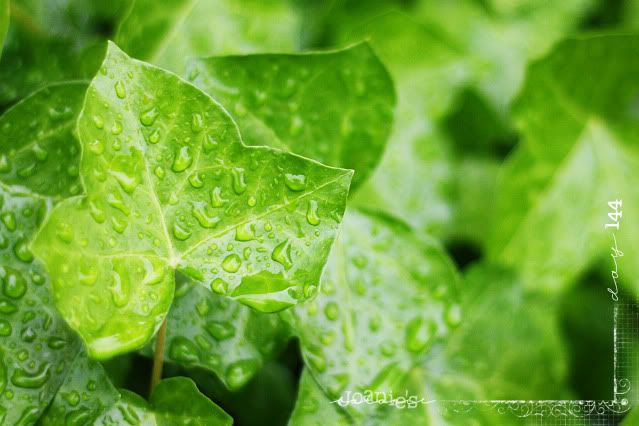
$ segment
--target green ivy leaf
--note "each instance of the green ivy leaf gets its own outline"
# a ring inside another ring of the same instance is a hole
[[[436,243],[419,239],[404,225],[386,219],[349,210],[342,225],[340,236],[331,255],[322,279],[321,294],[313,301],[282,313],[299,337],[303,356],[308,368],[330,400],[338,400],[344,391],[365,388],[373,390],[389,388],[400,382],[405,374],[418,364],[434,343],[446,337],[460,322],[460,308],[456,301],[458,279],[454,267],[444,252]],[[358,416],[371,407],[350,406],[351,414]]]
[[[37,92],[21,101],[0,117],[0,137],[3,141],[2,150],[0,154],[0,178],[7,185],[20,186],[33,192],[55,199],[79,194],[82,190],[78,175],[78,166],[80,154],[80,147],[73,134],[75,124],[86,92],[87,84],[79,82],[52,85]]]
[[[6,35],[9,24],[10,6],[9,0],[0,0],[0,58],[1,56],[4,44],[4,40]]]
[[[226,56],[195,59],[188,63],[186,75],[194,84],[228,107],[239,126],[244,139],[248,145],[265,145],[293,152],[327,164],[356,170],[353,185],[363,182],[379,161],[391,129],[395,99],[393,83],[385,68],[367,43],[362,43],[346,49],[332,52],[285,55],[266,54],[242,56]]]
[[[82,350],[80,341],[55,310],[49,287],[49,279],[42,264],[33,258],[28,246],[55,198],[77,184],[65,171],[77,161],[78,145],[65,122],[74,121],[79,111],[78,101],[87,85],[77,84],[55,85],[39,92],[17,104],[0,117],[0,162],[3,166],[0,187],[0,273],[2,289],[0,298],[0,419],[7,424],[28,424],[36,420],[54,397],[69,371],[74,360]],[[39,162],[29,176],[18,176],[22,167],[35,160]],[[59,175],[55,168],[59,168],[64,172]]]
[[[637,104],[639,85],[634,77],[639,61],[627,61],[639,47],[639,37],[610,35],[568,40],[562,43],[547,57],[531,65],[525,85],[515,107],[516,121],[523,135],[522,142],[506,164],[497,188],[499,220],[490,245],[492,257],[520,269],[526,286],[556,290],[565,286],[599,257],[608,256],[614,243],[612,233],[616,235],[617,246],[624,255],[619,261],[619,274],[632,291],[639,295],[639,250],[633,239],[639,232],[639,217],[633,206],[639,204],[638,179],[639,157],[637,131]],[[607,202],[623,199],[620,230],[606,229],[603,224],[612,222],[607,213],[612,211]],[[578,78],[587,66],[595,80]],[[611,63],[623,63],[623,66],[605,66]]]
[[[120,395],[108,378],[103,368],[98,362],[90,360],[83,350],[73,362],[63,384],[59,389],[54,399],[44,415],[38,422],[43,426],[72,425],[85,425],[92,424],[115,403],[120,399]]]
[[[447,401],[470,400],[517,400],[565,398],[565,360],[552,303],[543,297],[527,294],[516,277],[509,271],[488,264],[472,267],[465,278],[462,305],[464,320],[445,342],[438,343],[428,352],[422,355],[419,363],[392,388],[377,389],[385,392],[388,400],[391,396],[388,391],[393,390],[393,397],[414,397],[425,402],[436,400],[441,402],[420,404],[410,408],[400,408],[385,404],[359,405],[369,408],[365,424],[380,425],[430,424],[467,424],[474,421],[478,424],[519,425],[522,420],[509,412],[501,413],[491,406],[468,408],[462,414],[446,408]],[[318,419],[336,418],[335,424],[357,424],[349,411],[338,404],[332,396],[323,394],[320,385],[306,372],[302,378],[298,400],[290,425],[310,425]],[[365,384],[357,388],[348,388],[352,392],[363,392],[374,389]],[[535,350],[521,352],[518,348],[525,347],[535,341]]]
[[[182,72],[185,64],[185,58],[191,56],[205,56],[217,54],[244,53],[268,50],[293,50],[296,43],[299,19],[290,4],[277,0],[247,0],[239,2],[232,0],[172,0],[163,3],[161,8],[152,0],[135,0],[126,18],[120,23],[115,40],[118,45],[133,57],[145,60],[176,72]]]
[[[243,146],[233,120],[211,98],[168,72],[131,59],[111,43],[103,66],[91,84],[77,125],[83,153],[80,169],[87,196],[66,199],[54,209],[32,245],[35,253],[45,261],[52,278],[58,308],[70,325],[82,336],[92,357],[104,358],[141,347],[156,331],[166,315],[173,296],[175,269],[218,292],[266,313],[281,310],[313,296],[342,215],[353,171],[327,167],[310,160],[268,148]]]
[[[187,366],[198,366],[213,371],[224,383],[231,390],[239,389],[261,369],[265,362],[279,352],[289,338],[289,331],[277,315],[261,313],[223,296],[218,295],[179,274],[176,278],[176,287],[175,298],[168,315],[165,350],[165,360]],[[148,345],[144,352],[148,355],[152,354],[153,345]]]
[[[159,426],[177,426],[181,425],[204,426],[229,426],[233,423],[232,418],[200,392],[193,381],[184,377],[174,377],[161,381],[155,388],[148,403],[136,394],[123,390],[121,391],[122,397],[116,404],[97,421],[95,425],[106,426],[151,424]]]

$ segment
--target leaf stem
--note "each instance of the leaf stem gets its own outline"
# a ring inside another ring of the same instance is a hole
[[[167,326],[167,322],[166,317],[160,328],[157,335],[155,348],[151,378],[150,389],[150,394],[160,381],[162,376],[163,363],[164,359],[164,350],[166,330]]]

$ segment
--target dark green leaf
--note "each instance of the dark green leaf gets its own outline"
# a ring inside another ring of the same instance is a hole
[[[278,55],[274,54],[214,57],[192,60],[187,68],[187,75],[193,83],[226,106],[239,126],[245,142],[249,145],[264,145],[293,152],[333,166],[355,169],[353,185],[363,182],[379,161],[391,129],[395,98],[393,84],[385,68],[368,45],[364,43],[340,51],[291,55]]]
[[[83,153],[80,169],[87,196],[66,199],[54,209],[35,240],[33,249],[46,263],[58,296],[57,307],[72,327],[84,338],[91,356],[103,358],[141,347],[159,327],[173,299],[174,271],[178,270],[209,288],[259,310],[269,312],[281,310],[313,296],[342,215],[353,171],[327,167],[316,162],[268,148],[243,146],[233,120],[211,98],[172,74],[131,59],[111,43],[104,64],[89,88],[82,113],[77,122]]]

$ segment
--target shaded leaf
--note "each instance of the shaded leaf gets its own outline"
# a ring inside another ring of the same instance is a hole
[[[203,58],[190,61],[186,74],[193,83],[226,106],[239,126],[245,142],[250,145],[265,145],[293,152],[333,166],[355,169],[353,185],[363,182],[379,161],[391,129],[395,98],[393,84],[387,71],[369,46],[364,43],[340,51],[289,55],[268,54]]]
[[[153,0],[135,0],[126,18],[120,23],[115,40],[131,56],[145,60],[176,72],[183,72],[186,57],[234,53],[246,53],[269,50],[294,50],[299,21],[295,12],[287,1],[269,0],[247,0],[243,1],[225,0],[173,0],[165,2],[159,8]]]
[[[5,38],[9,23],[10,5],[9,0],[0,0],[0,58],[2,53]]]
[[[55,208],[35,240],[32,248],[46,263],[53,280],[59,310],[72,327],[84,338],[91,356],[103,358],[141,347],[156,331],[168,311],[173,295],[175,269],[219,293],[259,310],[270,312],[281,310],[313,296],[344,209],[352,171],[327,167],[310,160],[268,148],[243,146],[233,120],[211,98],[172,74],[131,59],[111,43],[103,66],[91,84],[77,125],[83,153],[80,169],[87,196],[66,199]]]
[[[104,426],[150,424],[160,426],[173,426],[184,425],[203,426],[232,425],[232,419],[220,408],[199,392],[192,380],[184,377],[174,377],[160,381],[154,390],[148,402],[134,393],[122,390],[122,398],[95,423]]]
[[[460,308],[457,302],[457,275],[449,259],[436,243],[415,238],[407,227],[380,217],[349,211],[322,279],[321,294],[313,301],[282,313],[299,337],[304,359],[308,368],[330,400],[338,400],[345,391],[363,389],[380,390],[392,388],[414,367],[418,364],[434,343],[447,337],[460,320]],[[352,416],[360,416],[371,407],[350,406]]]
[[[634,77],[639,67],[639,62],[626,60],[639,48],[639,38],[634,36],[595,36],[564,41],[547,57],[531,65],[525,85],[515,107],[516,121],[523,135],[521,144],[507,162],[497,187],[499,219],[490,246],[492,257],[520,269],[526,286],[557,290],[567,285],[598,258],[609,255],[615,233],[618,248],[625,256],[619,260],[619,273],[629,289],[638,294],[639,252],[632,236],[639,234],[639,218],[634,207],[639,203],[638,181],[639,153],[637,149],[637,104],[639,85]],[[612,211],[607,202],[623,199],[620,231],[606,229],[603,224],[612,222],[607,213]],[[589,68],[589,78],[580,78],[585,67]],[[617,66],[605,66],[610,63],[621,64]]]
[[[215,372],[228,388],[235,390],[241,387],[259,371],[265,362],[279,352],[288,338],[288,330],[277,315],[261,313],[223,296],[217,294],[178,274],[177,278],[175,297],[168,315],[165,345],[165,360],[187,366],[198,366]],[[153,353],[154,345],[148,345],[144,352],[149,356]]]

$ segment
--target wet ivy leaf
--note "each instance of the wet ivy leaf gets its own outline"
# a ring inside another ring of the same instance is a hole
[[[341,231],[322,278],[321,292],[314,301],[296,307],[281,314],[290,324],[300,339],[303,357],[308,368],[330,400],[338,400],[345,391],[366,388],[374,391],[392,388],[417,364],[436,342],[447,337],[462,319],[457,293],[458,279],[455,269],[445,253],[435,242],[416,238],[408,227],[390,220],[350,210],[342,225]],[[358,417],[371,408],[364,406],[350,406],[351,415]]]
[[[223,296],[217,294],[178,274],[174,301],[168,314],[165,350],[165,360],[187,366],[197,366],[213,371],[224,383],[231,390],[239,389],[261,369],[265,362],[274,356],[281,350],[288,339],[289,333],[287,328],[277,315],[261,313]],[[145,348],[144,354],[151,355],[155,345],[151,344]]]
[[[248,0],[239,2],[232,0],[173,0],[166,2],[160,7],[152,0],[135,0],[126,18],[120,23],[115,40],[122,49],[134,57],[142,59],[179,73],[183,71],[187,57],[262,51],[288,51],[295,49],[299,20],[290,3],[277,0]]]
[[[9,0],[0,0],[0,58],[2,53],[4,42],[8,27],[9,23],[10,5]]]
[[[77,161],[77,157],[66,150],[74,146],[77,154],[77,143],[70,133],[67,122],[79,113],[78,100],[87,85],[70,84],[55,86],[37,93],[17,104],[0,117],[0,162],[3,166],[0,188],[0,282],[2,287],[0,297],[0,418],[7,424],[29,424],[38,419],[64,381],[74,359],[82,351],[81,342],[56,311],[49,287],[50,283],[43,265],[33,257],[28,245],[58,195],[57,191],[66,192],[73,185],[65,170]],[[38,165],[29,176],[18,177],[16,170],[39,158]],[[62,111],[58,121],[51,118],[48,107],[54,112]],[[65,172],[59,177],[56,166]]]
[[[628,289],[639,295],[639,250],[633,239],[639,232],[639,217],[634,207],[639,203],[637,116],[639,85],[634,78],[639,62],[623,59],[639,48],[639,36],[599,36],[565,41],[545,58],[531,65],[525,85],[515,105],[516,122],[522,133],[522,142],[507,162],[497,187],[499,220],[490,245],[492,258],[520,269],[526,286],[556,290],[565,287],[597,258],[607,256],[615,243],[611,234],[615,233],[617,247],[625,256],[619,259],[620,282],[628,284]],[[605,223],[615,223],[606,215],[613,211],[607,202],[622,200],[619,210],[620,229],[603,227]],[[597,80],[576,78],[587,65]],[[603,64],[621,62],[624,66],[607,67]]]
[[[562,350],[553,305],[544,297],[527,294],[514,274],[501,268],[488,265],[472,267],[465,278],[461,304],[465,319],[446,341],[435,344],[432,349],[421,356],[419,362],[392,387],[377,389],[385,393],[377,396],[377,400],[386,399],[386,404],[375,403],[375,395],[368,396],[370,403],[360,401],[359,407],[368,407],[365,424],[386,425],[424,424],[428,425],[477,423],[483,424],[520,425],[522,420],[508,410],[501,412],[492,406],[454,407],[451,402],[463,400],[523,400],[565,397],[565,355]],[[361,424],[362,419],[352,417],[352,410],[342,406],[330,395],[326,396],[322,389],[309,373],[313,372],[312,367],[303,374],[297,404],[290,425],[312,425],[317,419],[332,418],[336,424]],[[357,391],[364,399],[371,387],[365,385],[358,388],[349,388],[350,394],[343,394],[342,402],[358,402]],[[527,346],[531,340],[535,342],[536,350],[523,353],[518,348]],[[389,404],[392,397],[396,403],[404,404],[402,408]],[[544,373],[530,366],[545,365]],[[402,403],[400,397],[407,398]]]
[[[80,147],[73,134],[76,122],[87,87],[87,83],[62,83],[47,87],[22,100],[0,117],[0,139],[3,143],[0,155],[0,178],[5,184],[23,187],[35,193],[58,199],[79,194],[81,190],[78,167],[80,152]]]
[[[73,362],[63,384],[59,389],[53,401],[39,422],[44,426],[71,425],[85,425],[92,424],[105,412],[120,399],[120,394],[110,382],[103,368],[98,362],[90,360],[83,350]]]
[[[266,54],[202,58],[189,61],[186,74],[193,83],[226,106],[239,126],[245,142],[250,145],[265,145],[290,151],[331,165],[355,170],[353,185],[363,182],[379,161],[392,126],[395,98],[393,84],[388,73],[368,44],[363,43],[340,51],[289,55]]]
[[[232,418],[200,392],[191,379],[183,377],[173,377],[160,382],[153,392],[148,402],[134,393],[121,389],[122,398],[96,422],[96,425],[104,426],[152,424],[159,426],[177,426],[181,425],[204,426],[223,426],[232,424]]]
[[[88,90],[86,100],[77,125],[83,152],[80,170],[87,195],[64,200],[54,209],[33,243],[34,252],[45,261],[52,278],[58,309],[73,328],[82,336],[92,357],[104,358],[141,347],[156,331],[166,315],[173,296],[175,269],[214,291],[264,312],[276,312],[313,297],[344,209],[352,171],[324,166],[311,160],[268,148],[244,146],[232,119],[211,98],[170,73],[130,58],[111,43],[104,63]]]

